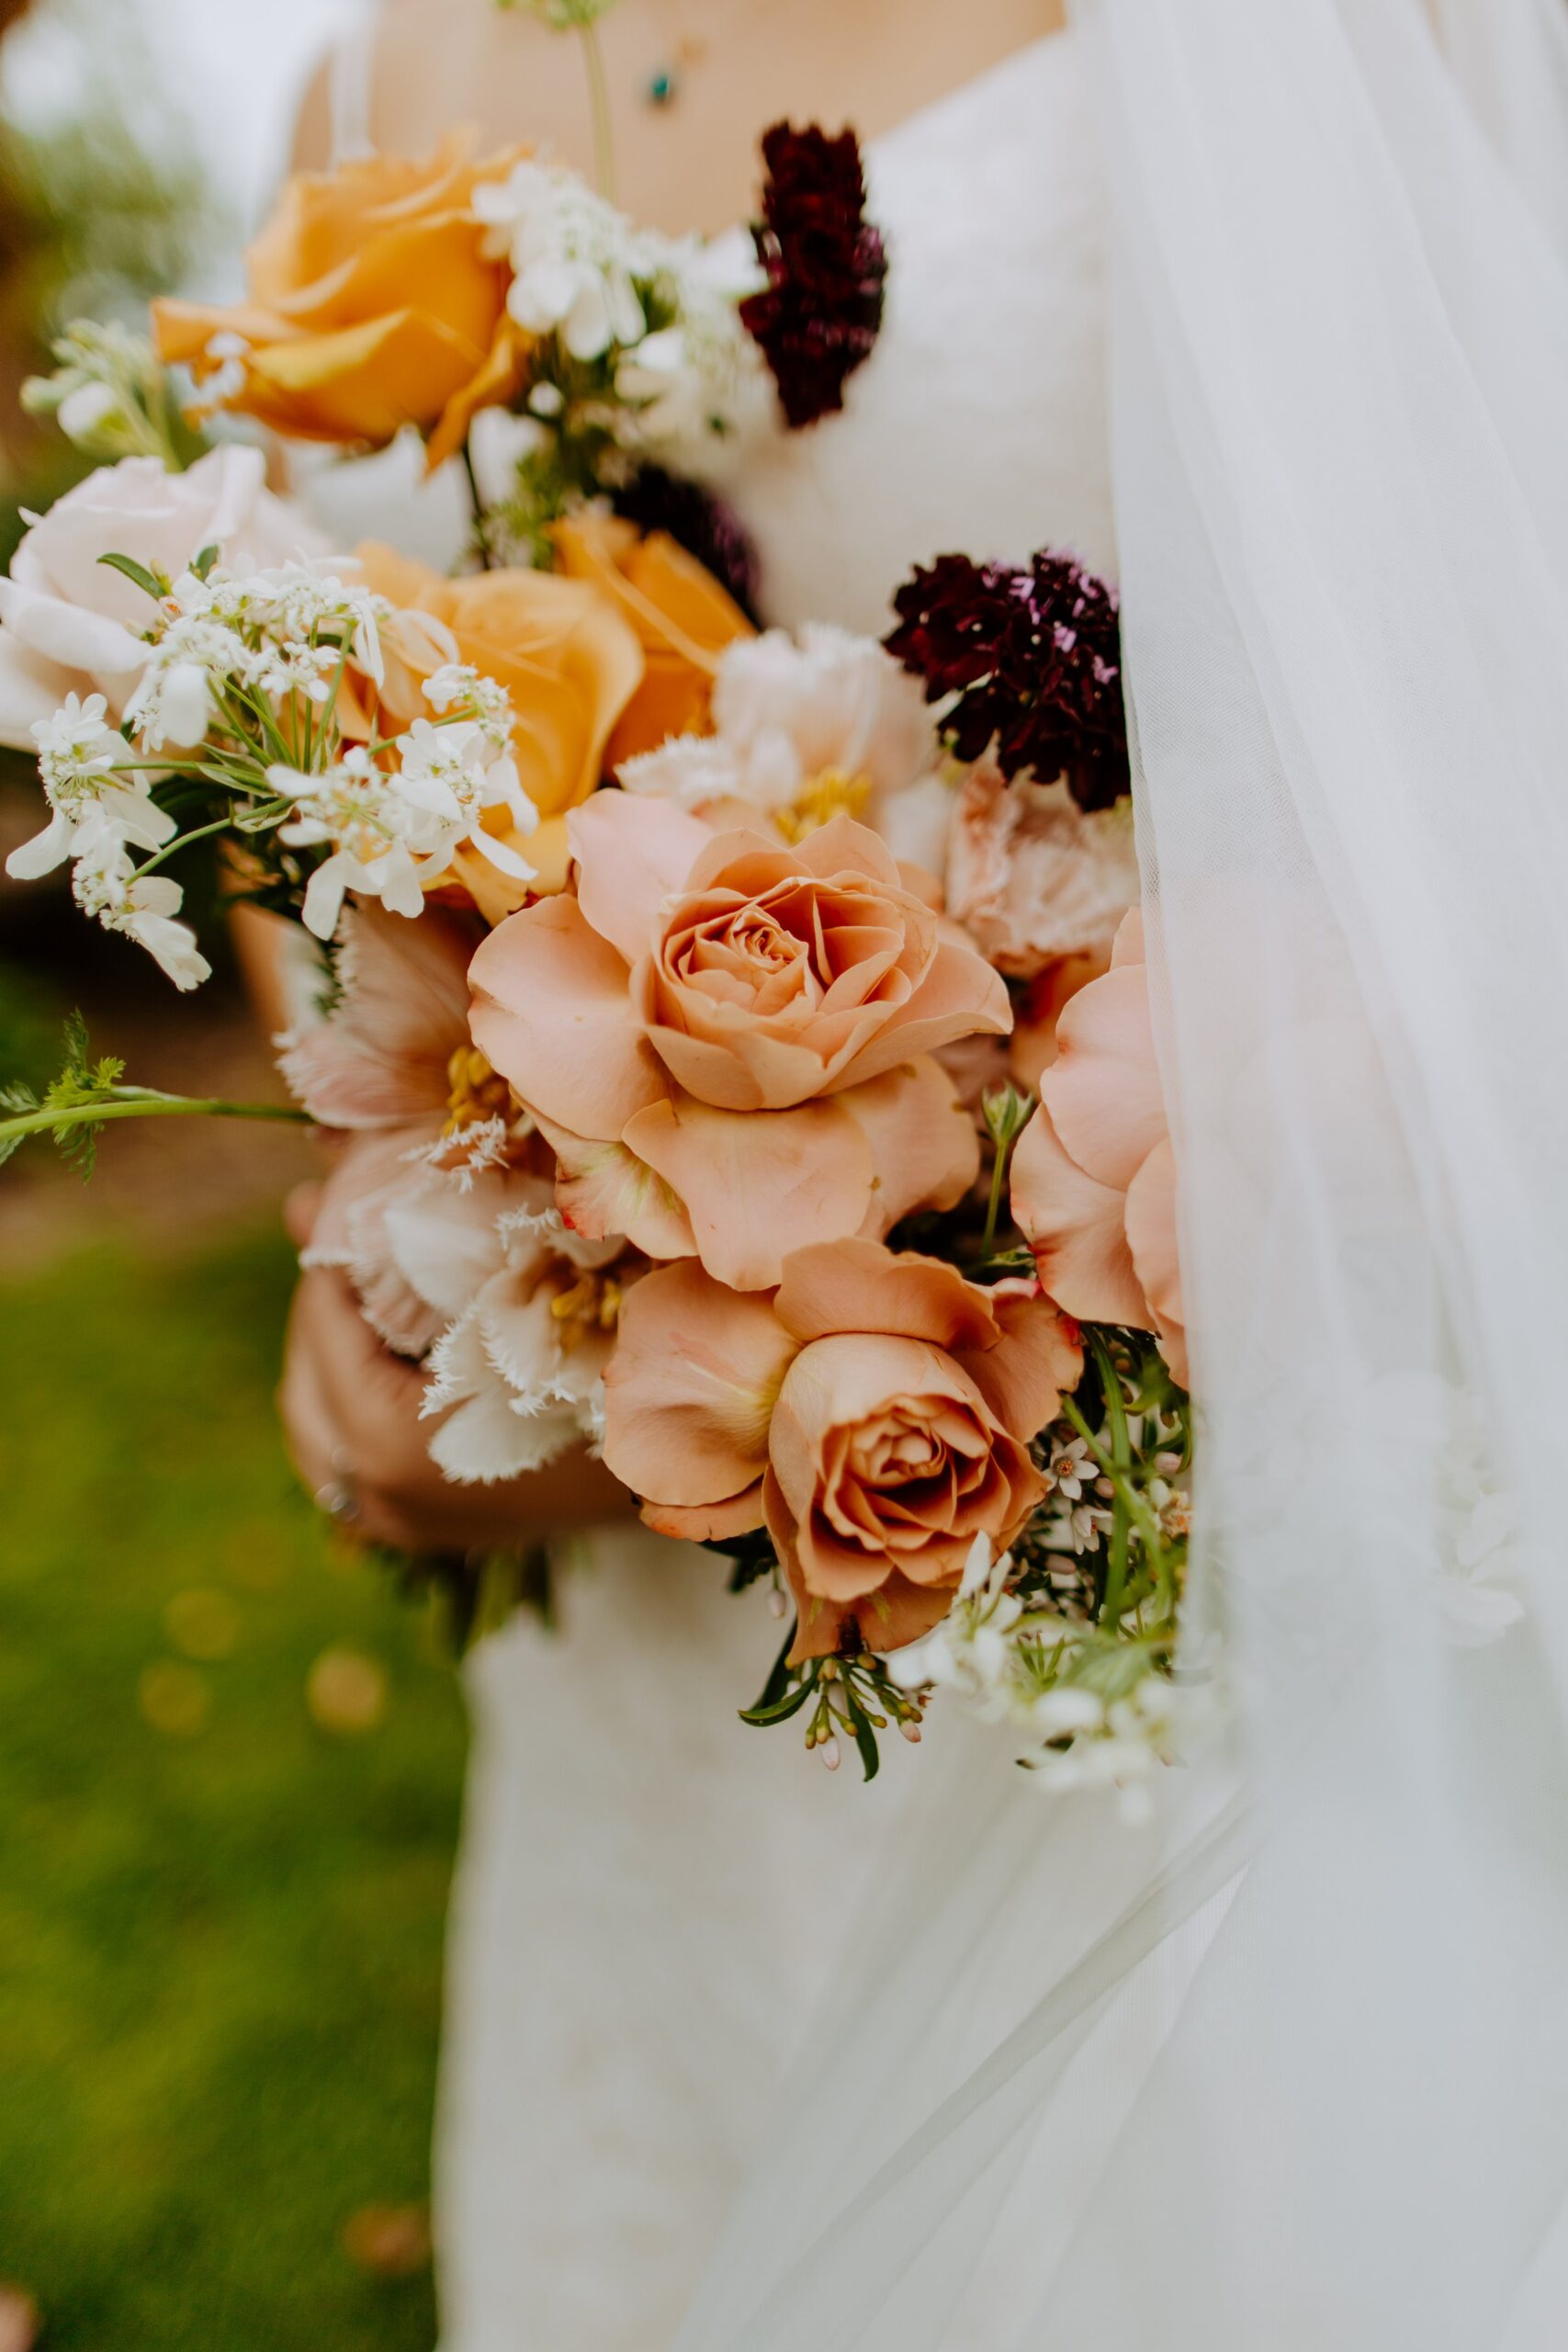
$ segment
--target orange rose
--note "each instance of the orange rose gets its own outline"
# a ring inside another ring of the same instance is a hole
[[[522,150],[471,160],[471,134],[457,133],[424,162],[379,155],[289,180],[274,216],[247,253],[248,300],[227,309],[164,299],[152,304],[155,340],[164,361],[187,365],[200,384],[231,362],[240,380],[220,401],[295,438],[383,445],[409,422],[429,435],[431,465],[457,449],[478,408],[513,397],[521,380],[524,344],[505,308],[511,274],[507,263],[484,257],[485,228],[471,209],[475,186],[507,175]]]
[[[881,1653],[919,1638],[948,1611],[975,1537],[986,1533],[999,1551],[1020,1532],[1046,1491],[1028,1448],[1081,1374],[1081,1349],[1036,1284],[978,1287],[944,1263],[856,1239],[805,1249],[788,1258],[773,1297],[734,1295],[693,1264],[657,1269],[626,1295],[606,1379],[605,1462],[643,1501],[643,1519],[662,1533],[722,1541],[766,1522],[800,1612],[794,1659],[833,1652],[849,1630]]]
[[[711,732],[710,705],[719,656],[729,643],[756,634],[744,614],[701,564],[662,531],[641,536],[631,523],[587,512],[555,526],[554,539],[561,569],[574,578],[591,580],[614,600],[638,636],[646,660],[643,683],[610,740],[609,766],[657,748],[671,737]]]
[[[368,545],[358,551],[364,583],[412,615],[427,614],[453,634],[458,657],[507,689],[516,716],[512,749],[522,787],[545,820],[535,833],[513,842],[536,872],[530,886],[514,885],[470,848],[457,852],[453,873],[492,925],[521,904],[524,897],[560,889],[568,858],[564,815],[595,790],[604,772],[610,734],[642,678],[642,658],[635,634],[612,604],[586,582],[531,570],[506,570],[447,579],[381,546]],[[386,678],[381,698],[384,714],[398,729],[430,712],[422,692],[423,682],[447,655],[415,622],[384,631]]]

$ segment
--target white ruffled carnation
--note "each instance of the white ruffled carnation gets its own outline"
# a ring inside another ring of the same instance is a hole
[[[431,1351],[424,1412],[447,1415],[431,1441],[430,1454],[454,1483],[491,1483],[543,1468],[578,1442],[598,1442],[604,1429],[603,1373],[613,1347],[620,1292],[613,1268],[623,1246],[618,1240],[588,1244],[564,1227],[545,1180],[520,1176],[507,1189],[510,1203],[494,1223],[495,1263]]]
[[[829,625],[807,625],[796,638],[780,629],[735,642],[720,655],[712,700],[712,736],[674,738],[654,752],[622,763],[623,788],[666,797],[697,811],[739,799],[768,816],[784,836],[794,841],[839,812],[856,817],[882,834],[897,855],[937,873],[942,866],[953,803],[940,745],[919,686],[876,641]]]

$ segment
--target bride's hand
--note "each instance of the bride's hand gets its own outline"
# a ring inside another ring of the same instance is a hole
[[[624,1516],[631,1506],[625,1491],[602,1464],[578,1451],[538,1473],[491,1486],[458,1486],[446,1481],[428,1455],[429,1426],[419,1419],[425,1379],[418,1367],[385,1350],[363,1318],[351,1288],[339,1272],[318,1269],[302,1274],[290,1316],[278,1402],[291,1454],[305,1486],[327,1506],[338,1497],[344,1522],[355,1533],[405,1551],[424,1552],[500,1547],[549,1532]],[[308,1235],[314,1213],[313,1187],[302,1187],[288,1204],[288,1224],[297,1241]]]

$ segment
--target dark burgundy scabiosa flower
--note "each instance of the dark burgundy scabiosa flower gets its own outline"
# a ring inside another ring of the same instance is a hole
[[[927,702],[950,702],[938,725],[960,759],[973,763],[990,749],[1008,782],[1029,770],[1043,783],[1064,775],[1075,800],[1086,811],[1108,807],[1131,787],[1122,687],[1118,603],[1112,590],[1069,558],[1045,549],[1023,568],[976,563],[963,556],[946,555],[917,571],[894,598],[899,623],[885,642],[905,668],[924,680]]]
[[[645,532],[662,530],[697,560],[725,589],[754,625],[758,625],[758,560],[752,543],[733,509],[698,485],[677,477],[656,466],[642,466],[628,482],[610,492],[614,511]]]
[[[844,382],[871,353],[881,324],[887,263],[882,236],[864,216],[865,188],[858,141],[850,130],[831,138],[816,125],[798,130],[781,121],[764,134],[762,149],[767,173],[761,220],[753,225],[753,241],[769,284],[741,305],[740,319],[761,347],[774,378],[787,423],[796,430],[842,408]]]

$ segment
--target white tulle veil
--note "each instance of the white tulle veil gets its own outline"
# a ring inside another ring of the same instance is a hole
[[[1231,1731],[1204,1758],[1164,1773],[1155,1821],[1124,1828],[1107,1798],[1045,1798],[986,1733],[933,1756],[903,1850],[872,1892],[837,1990],[772,2119],[769,2147],[678,2342],[687,2352],[1543,2352],[1568,2338],[1568,2270],[1554,2235],[1568,2193],[1568,46],[1555,0],[1440,0],[1438,37],[1419,0],[1095,0],[1086,15],[1104,123],[1113,264],[1114,456],[1129,690],[1162,1061],[1179,1150],[1187,1317],[1204,1419],[1187,1672],[1223,1670]],[[1478,1533],[1507,1517],[1513,1587],[1475,1584]]]

